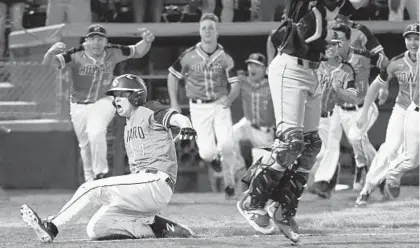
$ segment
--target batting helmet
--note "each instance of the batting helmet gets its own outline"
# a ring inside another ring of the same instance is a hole
[[[136,107],[140,106],[146,102],[147,96],[147,88],[144,81],[139,76],[131,74],[125,74],[115,78],[112,83],[112,87],[106,93],[106,95],[115,96],[115,92],[120,91],[128,92],[132,92],[128,99],[131,104]]]

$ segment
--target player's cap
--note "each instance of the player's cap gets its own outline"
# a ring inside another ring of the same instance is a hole
[[[406,35],[411,34],[419,34],[419,24],[417,23],[413,24],[409,24],[405,29],[403,35],[403,37],[406,37]]]
[[[92,24],[94,25],[89,26],[87,35],[86,36],[86,37],[90,37],[94,35],[99,35],[105,37],[107,37],[107,33],[105,28],[101,25],[97,24]]]
[[[342,40],[339,39],[337,32],[335,32],[334,31],[333,36],[329,43],[332,44],[337,44],[342,43]]]
[[[259,53],[252,53],[245,62],[246,63],[253,63],[258,64],[264,66],[266,66],[267,61],[265,56],[263,54]]]

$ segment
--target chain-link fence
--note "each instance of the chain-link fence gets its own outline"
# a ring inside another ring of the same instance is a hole
[[[60,119],[62,112],[62,102],[64,92],[62,88],[62,81],[61,72],[53,67],[40,64],[39,62],[0,62],[0,120],[44,119]]]

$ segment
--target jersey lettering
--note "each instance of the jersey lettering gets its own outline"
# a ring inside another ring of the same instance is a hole
[[[412,72],[402,72],[395,75],[400,83],[400,84],[404,84],[413,83],[415,82],[415,74]]]
[[[126,142],[128,142],[134,139],[145,139],[145,135],[143,130],[141,126],[137,126],[133,127],[128,130],[127,131],[126,138]]]

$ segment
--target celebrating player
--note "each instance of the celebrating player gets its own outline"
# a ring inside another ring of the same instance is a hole
[[[358,91],[356,103],[341,103],[334,110],[327,147],[328,147],[320,164],[314,175],[315,181],[323,185],[335,180],[334,177],[338,164],[340,152],[340,143],[343,130],[346,135],[353,149],[356,162],[356,170],[353,188],[357,190],[361,190],[368,168],[372,162],[377,151],[370,142],[368,136],[368,131],[375,122],[378,115],[378,110],[375,104],[369,104],[369,117],[359,130],[356,126],[356,121],[360,113],[360,109],[365,105],[364,100],[367,91],[368,85],[367,71],[366,64],[377,62],[378,54],[374,55],[376,59],[371,60],[372,55],[368,51],[350,46],[351,30],[346,24],[339,24],[333,28],[337,33],[342,41],[340,48],[340,55],[352,65],[356,72],[356,87]],[[333,187],[336,185],[329,184]],[[330,192],[333,188],[328,189]]]
[[[386,196],[397,197],[399,193],[400,179],[404,172],[414,168],[418,165],[418,125],[418,99],[419,95],[418,66],[417,60],[419,44],[419,24],[411,24],[406,27],[403,36],[405,40],[407,51],[399,55],[392,59],[386,71],[382,72],[374,81],[369,88],[366,98],[365,103],[368,104],[373,102],[380,88],[384,87],[388,88],[390,81],[394,78],[398,79],[399,86],[399,90],[393,110],[388,123],[385,141],[381,146],[366,177],[366,182],[356,201],[356,206],[362,206],[366,205],[370,194],[377,185],[381,184],[381,190]],[[364,106],[357,124],[360,125],[369,117],[367,111]],[[402,145],[403,147],[402,153],[398,156],[398,151]],[[388,192],[383,192],[386,188]]]
[[[217,26],[218,18],[213,14],[206,13],[202,16],[200,22],[200,31],[201,41],[194,46],[186,50],[174,63],[169,69],[168,82],[168,89],[172,108],[179,110],[179,106],[177,96],[179,80],[184,79],[186,83],[186,94],[190,101],[190,111],[192,123],[198,134],[197,144],[200,156],[205,161],[210,162],[214,165],[221,165],[223,172],[226,199],[233,198],[235,191],[235,181],[233,172],[236,159],[234,152],[234,146],[231,114],[230,107],[232,103],[239,94],[239,86],[233,60],[225,51],[223,47],[217,42]],[[230,93],[227,85],[230,84]]]
[[[113,79],[112,88],[105,93],[113,98],[113,102],[119,115],[128,119],[124,131],[124,140],[130,167],[131,174],[127,175],[112,177],[94,181],[86,182],[80,186],[73,196],[56,215],[44,220],[40,219],[35,211],[25,204],[21,208],[21,214],[23,219],[36,233],[41,242],[52,242],[58,233],[59,229],[72,220],[76,220],[84,210],[94,207],[101,207],[90,220],[86,228],[88,236],[92,239],[98,239],[158,237],[190,237],[194,234],[188,228],[165,219],[157,215],[169,202],[173,193],[178,168],[174,142],[170,129],[172,125],[180,128],[180,139],[193,139],[196,134],[188,118],[171,109],[166,108],[156,102],[146,102],[147,94],[147,89],[142,79],[136,75],[126,74]]]
[[[318,68],[321,55],[325,53],[325,42],[331,39],[333,35],[333,30],[327,30],[327,21],[333,21],[344,1],[338,0],[324,0],[315,2],[303,1],[286,1],[286,8],[285,18],[278,30],[283,38],[279,48],[279,52],[270,64],[268,73],[270,89],[272,94],[276,123],[276,139],[272,146],[272,152],[265,155],[254,164],[248,171],[252,176],[249,190],[237,205],[238,209],[254,229],[265,234],[272,233],[276,224],[286,237],[297,243],[300,237],[294,220],[299,200],[308,178],[309,173],[321,148],[321,141],[317,132],[321,113],[321,93],[315,70]],[[278,203],[274,215],[279,212],[280,219],[276,219],[274,223],[265,209],[268,199],[274,195]],[[293,162],[298,158],[297,163]],[[276,187],[279,191],[275,192]]]
[[[141,58],[148,52],[154,39],[154,35],[149,31],[145,29],[139,30],[143,40],[134,45],[126,46],[108,44],[105,27],[95,24],[90,26],[84,43],[78,46],[64,52],[65,44],[60,42],[53,45],[45,55],[43,63],[50,64],[55,64],[61,69],[69,68],[72,80],[72,87],[70,109],[71,120],[79,143],[81,157],[83,164],[85,181],[89,181],[105,177],[109,171],[107,159],[107,152],[106,133],[108,125],[112,120],[115,113],[115,109],[112,105],[112,98],[104,94],[109,88],[113,78],[113,72],[116,64],[130,58]]]
[[[336,39],[331,40],[326,51],[325,56],[328,60],[321,63],[317,71],[318,79],[322,86],[322,107],[321,118],[318,132],[322,141],[322,145],[321,150],[317,157],[317,161],[312,169],[315,173],[313,180],[313,184],[308,183],[308,189],[313,192],[324,198],[330,198],[332,189],[334,189],[339,171],[339,167],[334,165],[335,171],[327,170],[331,173],[326,180],[323,173],[316,173],[323,160],[325,154],[337,149],[336,147],[340,141],[342,130],[340,123],[340,116],[333,113],[335,106],[346,103],[354,104],[357,100],[358,91],[355,83],[356,77],[356,73],[351,64],[343,60],[339,53],[339,47],[344,42],[339,38],[345,36],[344,32],[350,30],[346,28],[335,29],[337,35]],[[329,139],[335,139],[334,142],[330,142]]]
[[[240,82],[240,91],[244,116],[240,121],[233,126],[235,146],[241,148],[245,146],[244,143],[250,143],[250,148],[268,147],[272,144],[274,137],[274,127],[275,123],[273,106],[270,89],[266,77],[266,59],[264,55],[260,53],[252,53],[246,61],[248,75],[238,75]],[[252,164],[247,164],[241,155],[247,155],[237,149],[235,153],[238,155],[239,166],[237,167],[239,170],[245,167],[247,168]],[[248,160],[252,161],[252,158]]]

